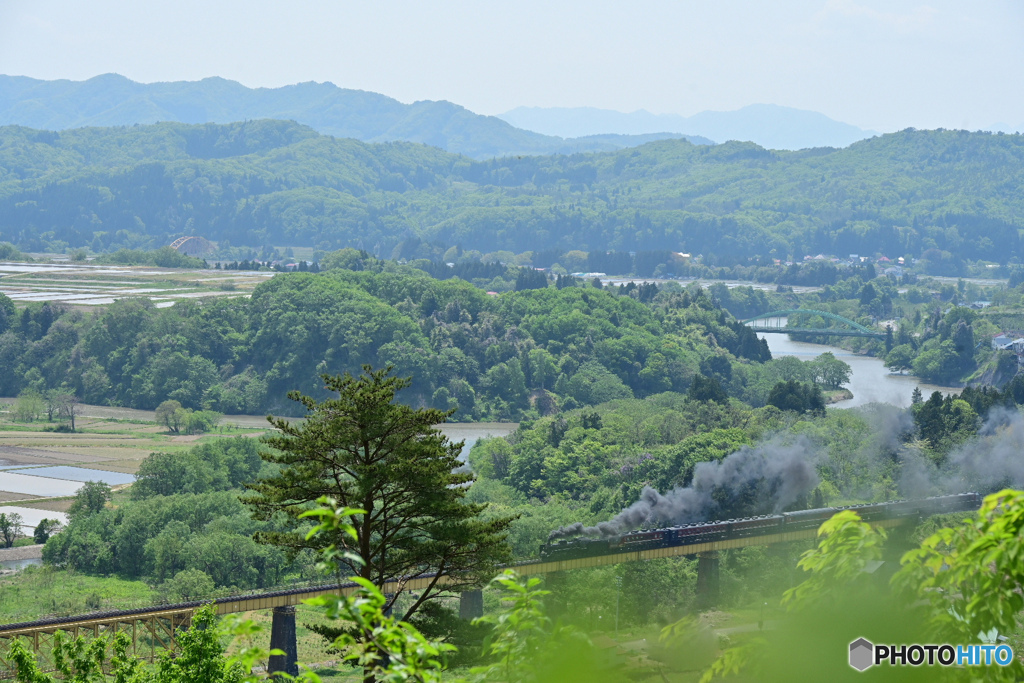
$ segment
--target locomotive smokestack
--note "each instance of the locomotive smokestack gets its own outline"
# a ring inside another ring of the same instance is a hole
[[[580,535],[584,532],[584,525],[579,522],[561,527],[551,532],[548,537],[548,542]]]

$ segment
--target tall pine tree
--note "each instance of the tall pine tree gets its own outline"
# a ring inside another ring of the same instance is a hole
[[[323,375],[326,388],[338,396],[319,402],[294,390],[288,396],[308,409],[308,418],[302,422],[269,418],[279,433],[264,439],[269,448],[262,457],[279,468],[277,473],[255,482],[246,498],[257,520],[284,519],[286,530],[259,532],[256,540],[298,552],[306,548],[318,550],[332,543],[358,557],[339,560],[352,575],[363,577],[389,594],[389,609],[403,592],[402,579],[422,574],[435,575],[427,587],[420,589],[402,619],[408,619],[428,601],[446,591],[457,591],[480,586],[495,574],[497,565],[511,558],[505,536],[513,517],[482,517],[486,506],[465,501],[467,486],[475,479],[458,458],[463,443],[452,443],[436,427],[452,413],[434,409],[415,409],[394,401],[398,392],[410,385],[410,380],[391,376],[392,368],[377,370],[365,365],[361,377]],[[307,540],[301,514],[323,495],[332,498],[340,505],[365,511],[353,518],[359,540],[321,535]],[[383,590],[386,583],[399,581],[398,589]]]

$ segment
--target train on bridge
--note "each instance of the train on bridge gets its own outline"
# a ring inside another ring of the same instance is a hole
[[[866,522],[975,510],[981,506],[981,495],[977,493],[962,493],[915,500],[906,500],[838,507],[829,507],[718,521],[700,522],[664,528],[642,530],[608,538],[596,538],[585,536],[543,544],[540,548],[541,561],[569,560],[589,557],[715,542],[729,539],[759,536],[815,528],[842,510],[853,510]]]

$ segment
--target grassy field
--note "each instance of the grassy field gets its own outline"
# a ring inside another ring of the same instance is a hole
[[[140,581],[127,581],[111,577],[93,577],[65,570],[57,570],[41,567],[29,567],[16,574],[0,577],[0,623],[13,623],[53,616],[61,616],[85,613],[102,609],[141,607],[154,603],[156,597],[152,588]]]

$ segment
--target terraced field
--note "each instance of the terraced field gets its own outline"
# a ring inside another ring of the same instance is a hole
[[[271,272],[167,269],[148,267],[110,266],[69,263],[9,263],[0,263],[0,291],[18,303],[53,301],[72,306],[104,306],[120,298],[144,296],[153,300],[157,307],[167,307],[180,300],[213,296],[248,296],[254,287],[277,273]]]
[[[200,441],[241,435],[257,437],[266,431],[253,416],[244,416],[253,426],[239,427],[227,420],[212,433],[199,436],[169,435],[164,427],[155,423],[152,411],[129,411],[131,415],[114,415],[122,409],[83,405],[83,414],[77,421],[75,433],[44,432],[47,422],[19,423],[9,421],[9,413],[0,414],[0,511],[19,512],[27,521],[31,516],[25,509],[63,512],[84,481],[103,481],[118,490],[131,484],[142,460],[154,451],[171,451],[187,448]],[[9,405],[0,401],[0,411]],[[94,412],[109,413],[97,416]]]
[[[173,435],[157,423],[153,411],[81,404],[76,433],[44,432],[47,422],[19,423],[10,421],[9,407],[14,398],[0,398],[0,512],[4,505],[30,505],[60,511],[66,506],[66,497],[73,495],[82,481],[102,479],[116,488],[129,485],[138,469],[141,461],[152,452],[184,449],[202,441],[241,435],[257,438],[269,429],[264,416],[228,415],[223,417],[213,433],[201,435]],[[455,441],[466,441],[466,453],[478,439],[490,436],[505,436],[519,426],[514,423],[451,423],[443,426],[442,431]]]

